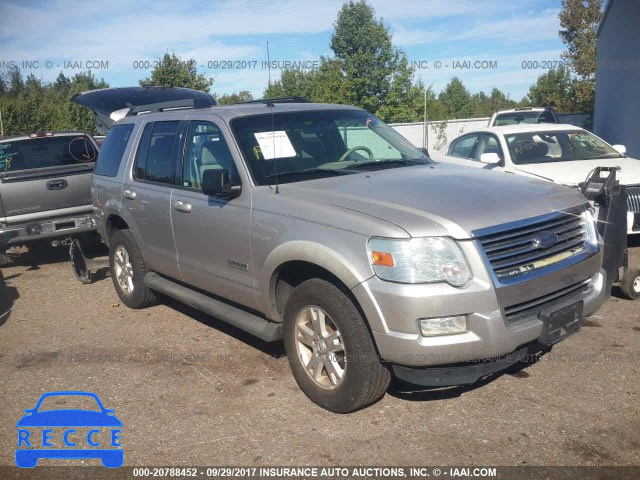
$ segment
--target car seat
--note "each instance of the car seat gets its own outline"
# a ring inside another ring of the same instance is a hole
[[[199,169],[200,179],[202,179],[204,171],[211,169],[220,169],[224,168],[228,170],[232,184],[239,184],[239,176],[229,149],[223,139],[218,139],[220,140],[206,142],[202,145],[201,162]]]

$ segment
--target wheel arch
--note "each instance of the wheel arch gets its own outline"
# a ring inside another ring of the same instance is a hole
[[[288,297],[297,284],[312,278],[323,278],[330,281],[350,294],[355,302],[355,297],[351,294],[351,289],[371,276],[365,276],[350,262],[336,251],[324,245],[307,241],[294,241],[281,245],[272,251],[265,262],[261,279],[261,291],[266,292],[263,299],[265,312],[269,318],[275,321],[282,321],[282,313]]]
[[[105,221],[105,230],[106,238],[102,240],[104,240],[107,245],[109,245],[109,240],[114,230],[118,230],[129,229],[129,225],[127,223],[120,215],[116,214],[110,214]]]

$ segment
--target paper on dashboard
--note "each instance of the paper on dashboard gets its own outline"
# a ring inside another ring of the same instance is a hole
[[[284,131],[272,131],[268,132],[260,132],[254,133],[254,135],[259,144],[262,155],[265,160],[271,160],[269,159],[292,157],[296,155],[295,150],[286,132]]]

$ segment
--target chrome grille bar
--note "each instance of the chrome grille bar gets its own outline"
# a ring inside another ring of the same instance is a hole
[[[582,214],[584,207],[570,212],[558,212],[538,220],[534,219],[529,222],[520,223],[513,226],[508,225],[486,233],[480,231],[477,237],[484,253],[498,281],[514,280],[518,276],[569,258],[586,250],[587,233]],[[539,244],[540,237],[551,235],[553,243],[547,246]]]
[[[625,188],[627,195],[627,210],[636,213],[640,213],[640,185],[636,185],[632,186],[626,186]]]

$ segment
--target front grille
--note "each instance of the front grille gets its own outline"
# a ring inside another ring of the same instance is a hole
[[[542,310],[551,305],[562,302],[572,296],[576,296],[576,301],[588,293],[590,289],[590,278],[540,297],[504,308],[504,317],[507,322],[512,323],[524,318],[528,318],[532,316],[538,316]]]
[[[514,281],[518,281],[521,276],[562,261],[586,251],[586,227],[582,215],[583,209],[572,212],[561,212],[524,224],[519,223],[516,227],[509,227],[488,233],[479,232],[478,239],[492,269],[499,283],[510,283]],[[554,234],[558,237],[553,244],[548,246],[536,244],[536,240],[544,239],[545,234]]]
[[[627,210],[636,213],[640,213],[640,185],[636,185],[632,186],[626,186],[625,188],[627,195]]]

